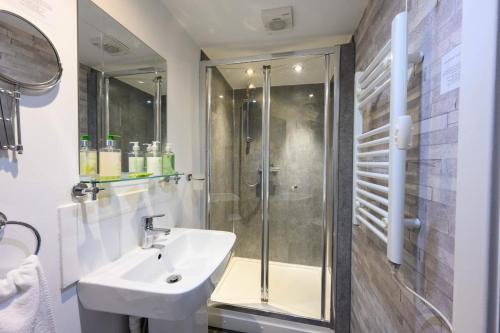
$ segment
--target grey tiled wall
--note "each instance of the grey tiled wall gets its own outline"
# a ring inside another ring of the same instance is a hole
[[[354,97],[355,48],[353,43],[340,46],[338,78],[339,85],[338,89],[339,101],[337,142],[334,146],[335,156],[338,160],[338,166],[337,175],[338,179],[336,188],[332,189],[332,197],[336,199],[336,205],[333,211],[333,252],[334,272],[333,276],[335,321],[334,325],[335,333],[348,332],[350,327],[351,309],[351,268],[352,238],[352,192],[353,170],[353,149]],[[335,107],[332,102],[332,110]]]
[[[8,77],[13,77],[22,82],[32,83],[33,82],[45,82],[52,79],[58,68],[55,59],[55,54],[51,46],[42,35],[34,30],[30,31],[33,33],[27,33],[24,29],[20,29],[6,21],[0,21],[0,70],[2,74]]]
[[[409,52],[420,51],[424,52],[424,62],[419,65],[410,80],[408,89],[408,109],[416,130],[413,140],[415,146],[408,152],[406,214],[412,217],[418,216],[422,222],[421,231],[405,231],[405,257],[401,272],[405,281],[433,303],[451,319],[452,313],[454,238],[458,96],[458,89],[442,94],[440,90],[441,58],[448,52],[460,44],[461,26],[461,0],[441,0],[434,6],[435,1],[409,0]],[[353,332],[439,332],[446,331],[425,305],[404,292],[393,282],[385,254],[385,245],[363,227],[353,227],[352,290],[352,313],[351,328]],[[356,47],[356,71],[362,71],[390,37],[390,24],[394,16],[404,9],[405,1],[383,0],[371,0],[355,35]],[[376,127],[387,115],[388,104],[387,93],[383,95],[365,118],[368,125],[364,130]]]
[[[119,143],[122,151],[122,171],[128,172],[128,153],[131,147],[129,141],[138,141],[142,144],[152,142],[154,135],[154,109],[153,104],[154,96],[116,79],[111,78],[109,87],[110,133],[117,134],[121,136]],[[98,133],[97,129],[99,121],[98,111],[97,84],[98,76],[96,71],[85,65],[79,64],[79,102],[78,106],[79,110],[79,138],[84,134],[89,134],[94,148],[96,147]],[[167,138],[166,127],[166,106],[167,102],[165,94],[163,95],[161,105],[161,114],[162,142],[165,143]],[[140,148],[144,150],[144,146]]]
[[[238,161],[237,157],[238,145],[237,137],[235,133],[235,121],[233,109],[232,98],[233,92],[231,87],[217,69],[213,69],[212,84],[212,94],[213,108],[211,116],[211,140],[212,144],[211,157],[211,191],[210,224],[210,229],[229,231],[233,232],[233,221],[236,217],[235,212],[235,208],[237,204],[237,195],[238,191],[235,187],[237,177],[235,173],[238,168]],[[241,241],[242,235],[238,235],[237,243]]]

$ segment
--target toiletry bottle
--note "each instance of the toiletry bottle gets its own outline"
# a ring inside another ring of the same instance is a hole
[[[147,173],[150,173],[154,176],[158,176],[162,175],[162,159],[160,151],[160,142],[158,141],[153,141],[149,151],[146,156]]]
[[[106,180],[112,180],[121,178],[121,151],[118,147],[116,139],[120,136],[109,134],[105,143],[105,146],[100,150],[99,155],[99,175],[101,179]]]
[[[80,176],[95,176],[97,173],[97,151],[91,148],[89,139],[89,135],[83,135],[80,142]]]
[[[170,143],[166,143],[165,148],[163,155],[163,174],[166,175],[171,175],[175,173],[175,155],[172,150],[172,144]]]
[[[132,149],[129,153],[128,162],[129,169],[129,173],[140,173],[144,172],[144,156],[141,151],[140,149],[139,142],[130,142],[131,145],[132,143]]]

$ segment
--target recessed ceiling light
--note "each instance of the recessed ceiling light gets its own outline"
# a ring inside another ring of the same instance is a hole
[[[142,84],[144,84],[146,82],[139,80],[138,79],[137,83]]]
[[[312,94],[311,92],[308,96],[310,97],[308,98],[313,98],[314,96],[313,92]]]
[[[297,63],[294,67],[293,65],[293,70],[296,72],[301,72],[303,69],[302,65],[298,64]]]
[[[249,84],[248,88],[250,89],[254,89],[255,87],[256,86],[252,83],[250,84]]]
[[[248,68],[246,71],[246,74],[250,76],[254,74],[254,70],[252,68]]]
[[[151,100],[147,100],[146,102],[147,104],[151,104],[153,102]]]
[[[223,95],[219,95],[219,98],[222,99],[225,97]]]
[[[252,100],[252,103],[256,103],[257,102],[254,98],[254,100]]]

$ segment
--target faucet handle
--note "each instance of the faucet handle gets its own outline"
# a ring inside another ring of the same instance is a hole
[[[155,215],[145,216],[142,218],[149,219],[164,217],[166,215],[164,214],[159,214]]]
[[[166,215],[164,214],[156,214],[158,215],[143,216],[143,219],[146,225],[147,225],[151,224],[152,226],[153,220],[154,218],[158,218],[163,217]]]

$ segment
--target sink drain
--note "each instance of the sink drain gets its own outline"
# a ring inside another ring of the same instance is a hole
[[[170,284],[172,284],[178,282],[182,279],[182,276],[178,274],[173,274],[175,275],[172,275],[168,277],[167,276],[166,282]]]

